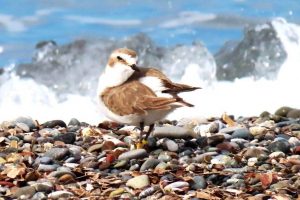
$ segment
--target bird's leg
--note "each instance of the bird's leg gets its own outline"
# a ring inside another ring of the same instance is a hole
[[[139,140],[141,143],[143,139],[144,127],[144,122],[140,122],[140,135]]]
[[[146,134],[145,140],[147,140],[147,139],[153,130],[154,128],[154,124],[151,124],[149,127],[149,128]]]
[[[136,148],[139,149],[143,148],[144,147],[143,140],[144,126],[144,122],[140,122],[140,135],[138,141],[136,143]]]

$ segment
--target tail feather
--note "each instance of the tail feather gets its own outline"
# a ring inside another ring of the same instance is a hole
[[[201,89],[201,87],[181,87],[179,88],[180,87],[176,88],[168,89],[162,91],[162,93],[173,93],[188,92],[193,91],[197,89]]]
[[[180,97],[176,97],[177,102],[178,102],[188,107],[194,107],[194,105],[190,103],[187,102]]]

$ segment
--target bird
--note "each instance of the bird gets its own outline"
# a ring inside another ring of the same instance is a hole
[[[152,131],[153,131],[155,122],[163,119],[170,113],[176,109],[184,106],[193,107],[194,105],[183,100],[178,94],[182,92],[189,92],[201,88],[173,82],[162,72],[156,68],[146,67],[141,67],[137,65],[138,57],[136,51],[128,48],[119,48],[112,52],[108,60],[106,67],[99,77],[97,94],[98,96],[100,108],[105,116],[109,119],[118,123],[136,126],[140,129],[140,142],[142,142],[144,133],[146,136],[144,140],[145,142]],[[145,126],[149,126],[148,131],[144,132]]]

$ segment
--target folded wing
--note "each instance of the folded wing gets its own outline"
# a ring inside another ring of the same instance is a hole
[[[167,110],[171,109],[171,104],[179,101],[175,98],[171,98],[157,97],[153,91],[145,85],[137,81],[128,81],[126,83],[116,87],[106,89],[101,95],[101,97],[105,105],[113,112],[121,116],[133,114],[146,114],[150,110]]]

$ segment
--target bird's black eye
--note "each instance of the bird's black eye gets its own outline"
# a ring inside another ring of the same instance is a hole
[[[121,58],[123,57],[117,56],[117,58],[119,61],[123,61],[125,59]]]

